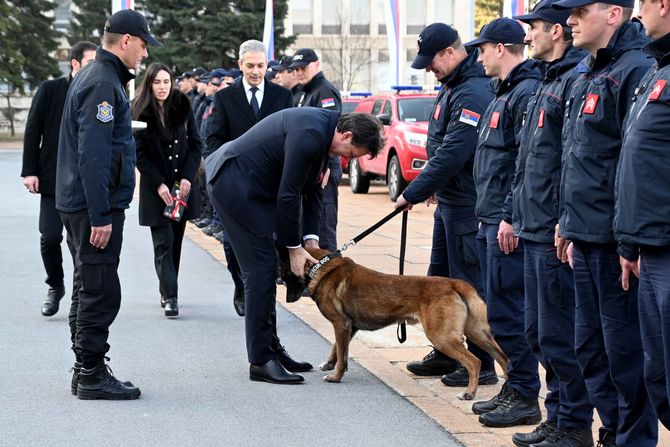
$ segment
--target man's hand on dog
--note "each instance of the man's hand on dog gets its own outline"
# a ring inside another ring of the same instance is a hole
[[[305,270],[305,266],[308,261],[312,265],[319,262],[307,252],[304,248],[300,247],[295,248],[288,248],[290,258],[291,270],[295,275],[301,277],[299,278],[304,278]],[[312,245],[309,239],[305,242],[305,246],[308,247]],[[318,248],[318,241],[315,241],[317,245]]]
[[[512,225],[504,221],[501,221],[497,237],[501,251],[502,251],[507,255],[514,251],[518,246],[518,237],[515,237]]]

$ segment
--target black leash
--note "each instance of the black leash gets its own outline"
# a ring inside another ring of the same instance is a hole
[[[343,245],[337,252],[341,252],[345,250],[351,246],[355,245],[361,240],[373,232],[386,223],[394,217],[401,212],[403,212],[403,208],[397,208],[379,221],[355,237]]]
[[[404,265],[406,246],[407,221],[408,217],[408,211],[404,210],[402,217],[401,236],[400,248],[399,261],[399,275],[404,275]],[[397,334],[398,340],[401,344],[405,342],[407,338],[406,331],[406,322],[402,322],[398,323]]]

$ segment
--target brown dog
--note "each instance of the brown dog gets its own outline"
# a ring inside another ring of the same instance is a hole
[[[305,279],[294,276],[286,262],[282,263],[282,276],[287,287],[287,303],[299,300],[306,285],[322,314],[333,324],[336,340],[328,359],[319,367],[323,370],[336,370],[323,378],[330,382],[340,382],[347,367],[349,344],[357,330],[376,330],[398,322],[421,322],[427,337],[436,349],[460,362],[469,372],[468,388],[458,398],[465,400],[472,400],[476,394],[481,361],[464,347],[463,335],[490,354],[501,366],[503,371],[507,372],[508,358],[495,341],[487,321],[486,306],[473,287],[463,281],[441,277],[406,276],[383,274],[359,265],[349,258],[335,257],[315,270],[306,265]],[[311,255],[320,260],[329,254],[326,250],[308,249]],[[311,269],[314,277],[307,276]]]

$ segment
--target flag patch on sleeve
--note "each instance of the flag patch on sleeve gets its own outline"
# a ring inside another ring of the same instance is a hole
[[[461,114],[458,121],[475,127],[479,124],[478,123],[481,115],[474,112],[470,110],[463,108]]]
[[[321,100],[321,106],[322,108],[335,107],[335,102],[334,98],[327,98]]]

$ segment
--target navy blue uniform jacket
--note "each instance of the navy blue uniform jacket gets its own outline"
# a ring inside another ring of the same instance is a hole
[[[668,196],[670,189],[670,34],[667,35],[644,48],[645,52],[656,58],[657,63],[649,70],[640,83],[625,123],[623,143],[616,184],[615,221],[615,236],[620,243],[619,254],[630,260],[635,260],[638,255],[637,246],[648,246],[665,247],[670,246],[670,200]]]
[[[540,63],[543,74],[542,83],[538,91],[529,99],[524,126],[521,134],[517,167],[513,188],[513,227],[516,235],[538,243],[553,243],[555,230],[559,215],[559,198],[562,149],[561,138],[566,96],[579,73],[572,69],[587,55],[586,51],[570,47],[562,58],[548,63]]]
[[[135,163],[136,159],[135,144],[132,134],[130,108],[125,90],[125,84],[134,77],[117,56],[99,47],[96,54],[96,60],[81,70],[73,80],[67,96],[61,124],[57,167],[56,208],[63,212],[88,211],[91,226],[104,226],[112,223],[111,209],[127,209],[132,199],[135,183]]]
[[[575,68],[581,74],[573,83],[566,107],[563,135],[563,145],[560,229],[563,236],[568,239],[602,244],[613,243],[614,195],[615,177],[620,153],[624,119],[630,109],[634,92],[642,78],[654,61],[642,52],[641,48],[649,42],[641,25],[636,22],[626,22],[612,37],[607,47],[598,50],[595,58],[589,55]]]
[[[529,98],[537,90],[541,76],[536,61],[526,60],[515,67],[505,80],[495,83],[496,97],[487,109],[479,125],[479,132],[474,164],[474,177],[477,193],[475,212],[479,221],[488,224],[498,224],[503,220],[512,224],[512,184],[518,152],[519,138]]]
[[[301,197],[305,196],[307,205],[303,210],[305,215],[303,234],[318,234],[322,201],[322,192],[319,182],[319,174],[325,171],[328,154],[339,116],[339,112],[308,107],[287,109],[273,114],[261,121],[239,138],[225,144],[207,158],[205,164],[208,183],[213,184],[226,176],[236,176],[226,178],[227,194],[223,197],[217,197],[217,201],[231,211],[231,216],[259,237],[267,237],[275,233],[278,243],[287,246],[297,246],[301,244]]]
[[[475,206],[476,195],[472,171],[475,150],[477,143],[477,126],[486,109],[494,97],[490,84],[490,78],[486,77],[482,66],[476,61],[478,52],[473,50],[456,68],[451,74],[441,81],[443,85],[436,101],[429,123],[427,139],[427,151],[429,162],[416,179],[410,183],[402,195],[411,203],[421,202],[437,192],[437,197],[440,203],[453,206]]]

